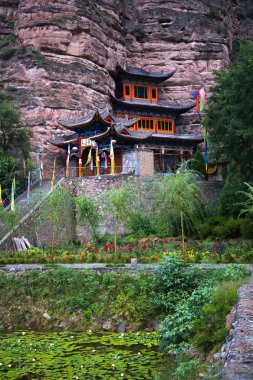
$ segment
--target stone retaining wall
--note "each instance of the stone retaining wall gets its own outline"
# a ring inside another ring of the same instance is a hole
[[[253,266],[251,266],[251,270],[252,276],[250,282],[242,286],[239,290],[239,300],[236,306],[234,320],[232,326],[233,326],[226,343],[223,348],[221,353],[224,363],[222,374],[222,380],[253,380]]]

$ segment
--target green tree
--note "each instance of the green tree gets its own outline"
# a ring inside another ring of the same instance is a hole
[[[91,199],[85,196],[81,196],[83,197],[77,197],[75,200],[76,205],[77,209],[77,220],[81,223],[85,223],[88,228],[90,231],[93,238],[97,241],[99,240],[98,226],[100,217],[99,208],[97,204],[94,199]]]
[[[31,134],[29,130],[21,124],[21,113],[18,107],[14,101],[10,100],[10,97],[2,93],[0,95],[0,176],[4,197],[6,197],[10,194],[11,184],[15,173],[17,188],[24,185],[25,183],[23,176],[22,166],[23,166],[22,162],[24,159],[29,167],[30,138]]]
[[[129,213],[131,209],[130,204],[131,200],[130,191],[125,187],[123,186],[117,189],[113,189],[109,190],[104,193],[105,207],[105,211],[109,212],[113,220],[114,224],[114,253],[116,259],[117,250],[117,246],[118,232],[119,222],[125,223],[124,222],[128,217]]]
[[[21,113],[17,105],[13,101],[5,99],[1,101],[0,106],[0,148],[4,155],[10,154],[26,159],[29,157],[30,147],[29,140],[30,136],[30,132],[27,128],[22,125],[21,120]]]
[[[242,177],[247,181],[253,178],[253,86],[253,42],[242,42],[240,48],[240,53],[237,61],[223,71],[216,72],[215,84],[212,90],[212,95],[209,99],[209,107],[204,122],[209,132],[211,145],[213,152],[215,158],[220,161],[229,161],[229,170],[241,173]]]
[[[193,157],[191,161],[191,169],[198,173],[204,177],[206,174],[204,159],[203,155],[200,150],[197,150],[193,156]]]
[[[66,242],[69,238],[69,232],[74,232],[74,205],[71,197],[67,190],[62,187],[57,187],[46,199],[41,205],[39,217],[36,221],[38,227],[42,227],[46,225],[51,232],[51,261],[54,262],[54,255],[56,241],[59,244],[67,243]]]
[[[244,195],[245,199],[245,201],[240,204],[241,203],[237,204],[241,207],[240,214],[240,215],[245,214],[249,216],[252,216],[253,214],[253,186],[252,186],[247,183],[244,184],[247,186],[247,191],[243,191],[239,192],[239,193]]]
[[[189,233],[197,229],[197,225],[204,216],[204,202],[201,187],[196,178],[196,173],[191,170],[186,169],[183,165],[176,173],[165,176],[161,183],[160,189],[157,193],[157,222],[164,231],[164,234],[169,235],[176,235],[181,232],[182,236],[183,250],[184,248],[184,230]]]

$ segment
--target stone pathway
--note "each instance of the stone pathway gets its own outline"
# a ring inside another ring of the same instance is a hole
[[[0,271],[13,272],[20,272],[34,270],[49,270],[55,268],[68,268],[80,270],[87,269],[102,271],[109,270],[107,271],[116,270],[147,270],[152,271],[157,268],[158,264],[140,264],[134,265],[130,264],[126,264],[122,266],[114,266],[106,264],[98,263],[91,263],[93,264],[85,263],[77,263],[75,264],[52,264],[54,265],[46,264],[17,264],[7,265],[0,267]],[[227,264],[196,264],[199,268],[203,269],[224,267]],[[249,269],[250,271],[250,265],[245,265]]]
[[[222,380],[253,380],[253,266],[251,266],[251,281],[240,288],[239,293],[240,297],[238,302],[233,330],[228,339],[226,346],[226,353],[224,367],[222,373]]]

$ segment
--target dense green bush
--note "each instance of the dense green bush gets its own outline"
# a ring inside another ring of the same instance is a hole
[[[241,208],[241,204],[245,198],[241,191],[247,190],[245,185],[243,177],[238,173],[234,174],[231,172],[227,177],[223,188],[219,196],[218,203],[218,213],[222,215],[230,215],[236,217],[240,214]]]
[[[156,276],[154,278],[152,286],[153,286],[153,302],[155,307],[159,310],[166,312],[171,312],[175,311],[178,302],[183,299],[187,298],[192,291],[196,288],[199,282],[199,269],[193,266],[188,266],[184,261],[179,258],[175,256],[176,257],[167,257],[159,266],[156,272]]]
[[[203,224],[199,224],[198,227],[199,233],[201,238],[211,238],[209,237],[218,238],[235,238],[240,237],[248,239],[253,239],[253,219],[249,218],[237,218],[229,217],[229,218],[221,216],[215,216],[217,217],[212,217],[206,220]]]
[[[246,275],[244,268],[237,266],[228,266],[227,268],[209,272],[198,276],[198,287],[194,291],[189,285],[189,295],[185,294],[175,301],[174,311],[171,307],[169,314],[160,325],[159,329],[161,333],[161,348],[165,349],[171,354],[178,354],[187,350],[192,341],[196,347],[202,351],[207,352],[217,345],[222,343],[225,339],[227,332],[225,325],[225,318],[231,309],[237,298],[237,289]],[[218,286],[219,282],[224,281],[228,281],[223,283],[221,287]],[[210,341],[209,339],[209,333],[211,336]]]

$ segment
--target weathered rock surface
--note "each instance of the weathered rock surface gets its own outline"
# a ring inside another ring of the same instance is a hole
[[[214,69],[219,69],[228,64],[233,39],[249,38],[252,34],[252,10],[250,1],[200,0],[99,0],[95,2],[88,0],[10,0],[0,0],[0,39],[12,33],[17,37],[14,45],[0,49],[0,75],[3,87],[13,86],[17,89],[15,95],[22,109],[24,122],[33,130],[33,142],[35,149],[40,149],[51,160],[58,150],[47,142],[51,135],[62,132],[56,121],[60,118],[70,118],[83,115],[87,108],[103,107],[108,104],[108,93],[114,91],[115,85],[112,76],[117,62],[156,71],[167,71],[176,70],[175,75],[162,85],[161,100],[186,103],[191,101],[191,92],[197,85],[204,85],[208,89],[212,83]],[[196,118],[194,114],[189,114],[180,121],[187,124],[187,132],[195,128]],[[179,133],[185,128],[180,127]]]

